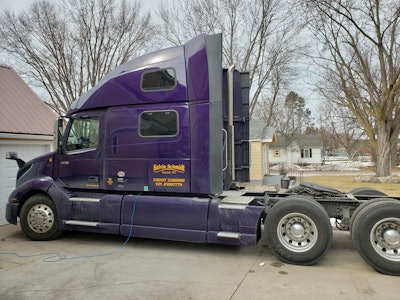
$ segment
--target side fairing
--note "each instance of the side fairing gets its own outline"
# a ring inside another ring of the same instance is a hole
[[[187,69],[187,77],[188,93],[190,101],[191,127],[191,150],[192,148],[191,162],[192,192],[211,194],[221,194],[223,187],[223,145],[222,132],[223,128],[222,111],[222,34],[208,36],[202,36],[191,41],[185,45],[185,54]]]

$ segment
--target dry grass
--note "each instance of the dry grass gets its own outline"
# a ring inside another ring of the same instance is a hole
[[[304,182],[308,182],[333,188],[343,192],[347,192],[355,188],[362,187],[369,187],[374,188],[383,192],[384,192],[390,196],[395,196],[400,197],[400,184],[388,183],[377,183],[357,182],[354,180],[355,176],[345,176],[341,175],[335,176],[327,176],[321,175],[323,176],[305,176],[303,179]]]

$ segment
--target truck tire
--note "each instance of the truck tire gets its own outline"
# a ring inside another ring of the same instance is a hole
[[[355,196],[388,196],[387,194],[379,190],[373,188],[367,187],[360,187],[358,188],[352,189],[349,193]]]
[[[374,268],[378,272],[389,275],[400,276],[400,201],[387,198],[386,201],[376,201],[364,207],[358,214],[354,220],[352,237],[354,245],[364,260]]]
[[[52,200],[47,196],[43,194],[37,194],[26,200],[21,209],[20,214],[20,221],[21,227],[26,236],[31,239],[40,241],[51,240],[56,238],[60,235],[61,231],[59,227],[57,210]]]
[[[352,235],[352,230],[354,222],[354,221],[357,216],[365,207],[377,202],[388,201],[393,201],[393,199],[389,198],[374,198],[363,203],[356,208],[353,213],[350,220],[349,231],[350,231],[350,235]]]
[[[282,261],[293,264],[306,265],[312,265],[319,261],[328,251],[331,245],[332,239],[332,229],[328,215],[323,207],[318,202],[302,196],[294,195],[285,198],[279,201],[270,209],[265,220],[264,228],[268,245],[272,250]]]

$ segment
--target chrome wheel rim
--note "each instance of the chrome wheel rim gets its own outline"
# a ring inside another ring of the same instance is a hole
[[[382,257],[388,260],[395,262],[400,262],[400,218],[396,218],[387,218],[383,219],[376,223],[372,229],[370,234],[370,238],[371,244],[374,250]]]
[[[54,214],[52,210],[49,206],[42,204],[39,204],[35,205],[29,210],[27,218],[28,224],[31,229],[32,230],[37,233],[44,233],[50,230],[52,227],[54,223]]]
[[[279,240],[284,247],[294,252],[301,253],[309,250],[316,244],[318,237],[318,231],[314,222],[312,219],[305,215],[300,213],[291,213],[286,215],[282,218],[278,224],[277,231],[278,236]]]

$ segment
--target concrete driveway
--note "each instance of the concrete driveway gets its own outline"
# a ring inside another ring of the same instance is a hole
[[[353,247],[349,233],[334,231],[334,239],[332,248],[325,258],[316,266],[306,267],[284,264],[276,259],[262,241],[255,247],[238,247],[187,243],[141,239],[132,239],[123,247],[125,237],[74,232],[64,233],[57,241],[43,242],[35,242],[27,240],[18,226],[6,225],[0,227],[0,299],[140,299],[325,299],[400,299],[400,278],[379,274],[366,264]]]

